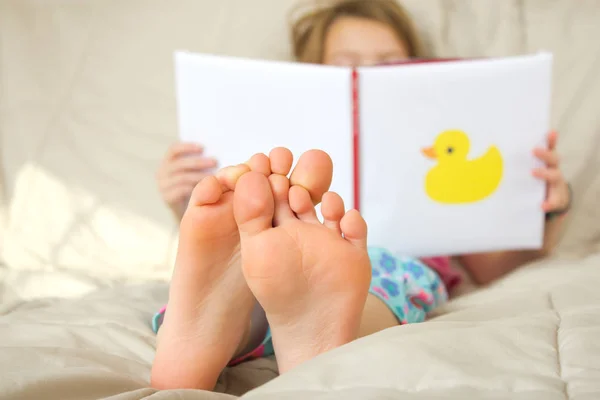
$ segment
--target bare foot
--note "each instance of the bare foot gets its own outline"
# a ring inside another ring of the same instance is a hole
[[[171,286],[167,312],[158,335],[157,351],[152,369],[151,384],[156,389],[173,389],[190,388],[212,390],[222,370],[248,343],[251,311],[256,302],[246,283],[241,269],[239,232],[233,214],[233,192],[239,177],[251,170],[265,178],[273,172],[287,176],[292,166],[292,154],[286,149],[273,149],[269,157],[262,154],[254,155],[247,164],[223,169],[214,177],[208,177],[198,184],[193,193],[192,198],[181,222],[179,246]],[[329,187],[330,182],[315,180],[300,168],[292,172],[292,178],[308,190],[316,204]]]
[[[256,155],[246,164],[223,169],[214,177],[207,177],[197,185],[192,194],[190,203],[181,221],[179,246],[170,289],[168,308],[159,332],[157,351],[152,369],[151,384],[156,389],[192,388],[212,390],[221,372],[248,337],[249,319],[255,300],[246,283],[240,267],[239,234],[233,215],[233,191],[239,176],[251,170],[264,177],[270,174],[270,162],[266,155]]]
[[[367,297],[371,276],[371,269],[366,247],[367,226],[356,210],[345,213],[342,199],[335,193],[327,193],[323,196],[322,209],[324,224],[319,223],[314,208],[314,198],[300,182],[310,182],[313,187],[329,186],[332,174],[331,162],[327,154],[319,151],[309,151],[301,157],[290,180],[297,185],[290,188],[290,181],[282,174],[272,174],[268,179],[263,175],[252,172],[243,175],[238,181],[234,197],[234,213],[240,233],[243,272],[248,285],[265,310],[273,336],[273,342],[281,374],[322,353],[357,339],[363,309]]]

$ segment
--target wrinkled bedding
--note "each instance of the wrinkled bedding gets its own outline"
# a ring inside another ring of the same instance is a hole
[[[2,317],[0,321],[0,336],[3,340],[0,361],[3,372],[0,381],[0,398],[15,399],[99,399],[123,393],[125,399],[142,399],[154,392],[147,389],[150,369],[155,347],[155,337],[149,324],[152,314],[167,299],[167,286],[163,284],[129,285],[95,292],[75,301],[68,299],[49,299],[13,304],[10,308],[2,307]],[[240,394],[276,376],[276,364],[268,359],[225,372],[217,390]]]
[[[9,309],[3,308],[0,323],[1,346],[0,361],[3,372],[0,377],[1,398],[20,399],[90,399],[109,398],[117,400],[150,399],[227,399],[249,392],[242,398],[255,399],[429,399],[587,399],[600,398],[600,312],[600,254],[581,260],[551,260],[526,268],[488,288],[463,296],[444,307],[429,322],[393,328],[325,354],[278,378],[274,359],[257,360],[226,370],[219,381],[216,394],[198,391],[166,391],[158,393],[147,387],[155,346],[155,337],[149,324],[153,311],[167,300],[166,284],[151,284],[119,287],[98,291],[75,301],[70,299],[38,300],[14,305]]]

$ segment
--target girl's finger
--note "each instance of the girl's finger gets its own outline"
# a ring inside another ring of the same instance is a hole
[[[546,213],[550,211],[551,209],[551,204],[549,200],[544,200],[544,202],[542,204],[542,210]]]
[[[215,158],[201,157],[185,157],[174,160],[170,163],[169,168],[170,174],[173,175],[185,171],[201,171],[214,168],[217,166],[217,162]]]
[[[549,150],[553,150],[556,148],[558,137],[558,135],[556,131],[551,131],[548,136],[548,148]]]
[[[181,173],[172,177],[171,182],[171,186],[190,185],[194,186],[197,184],[209,174],[202,172],[189,172],[185,173]]]
[[[536,148],[534,151],[534,155],[539,159],[545,163],[547,167],[556,168],[559,164],[559,156],[555,151],[541,148]]]
[[[541,179],[551,184],[559,183],[562,179],[562,173],[557,169],[553,168],[537,168],[532,171],[533,176],[537,178]]]
[[[546,212],[561,210],[565,209],[568,205],[569,200],[560,194],[556,191],[550,189],[549,195],[543,204],[543,207]]]
[[[170,204],[174,204],[181,201],[185,200],[190,197],[192,192],[196,185],[181,185],[172,187],[169,191],[165,192],[164,197],[166,201]]]
[[[203,147],[197,144],[191,143],[176,143],[170,147],[165,158],[168,160],[172,160],[180,157],[186,155],[197,154],[201,154],[203,151]]]
[[[159,186],[161,191],[166,193],[170,191],[174,188],[180,186],[194,186],[198,184],[201,180],[205,178],[208,174],[203,172],[187,172],[183,173],[180,173],[162,178],[159,182]]]
[[[544,201],[542,205],[542,210],[546,213],[551,212],[554,210],[558,209],[558,205],[556,201],[548,199]]]

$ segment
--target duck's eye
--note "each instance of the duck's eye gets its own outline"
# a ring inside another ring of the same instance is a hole
[[[454,148],[452,147],[448,147],[447,149],[447,153],[449,154],[453,154],[454,150]]]

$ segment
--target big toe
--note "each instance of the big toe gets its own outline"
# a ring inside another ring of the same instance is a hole
[[[309,150],[300,157],[290,177],[290,181],[291,185],[298,185],[305,188],[309,193],[314,204],[318,204],[321,200],[324,193],[328,191],[332,182],[333,168],[333,163],[331,158],[326,152],[319,150]]]
[[[222,188],[218,179],[214,176],[208,176],[202,180],[197,184],[192,192],[188,206],[201,206],[209,204],[213,204],[217,202],[220,198],[223,192]]]
[[[272,227],[274,212],[274,199],[270,184],[267,178],[259,172],[248,172],[238,180],[234,194],[234,216],[241,235],[254,235]]]

